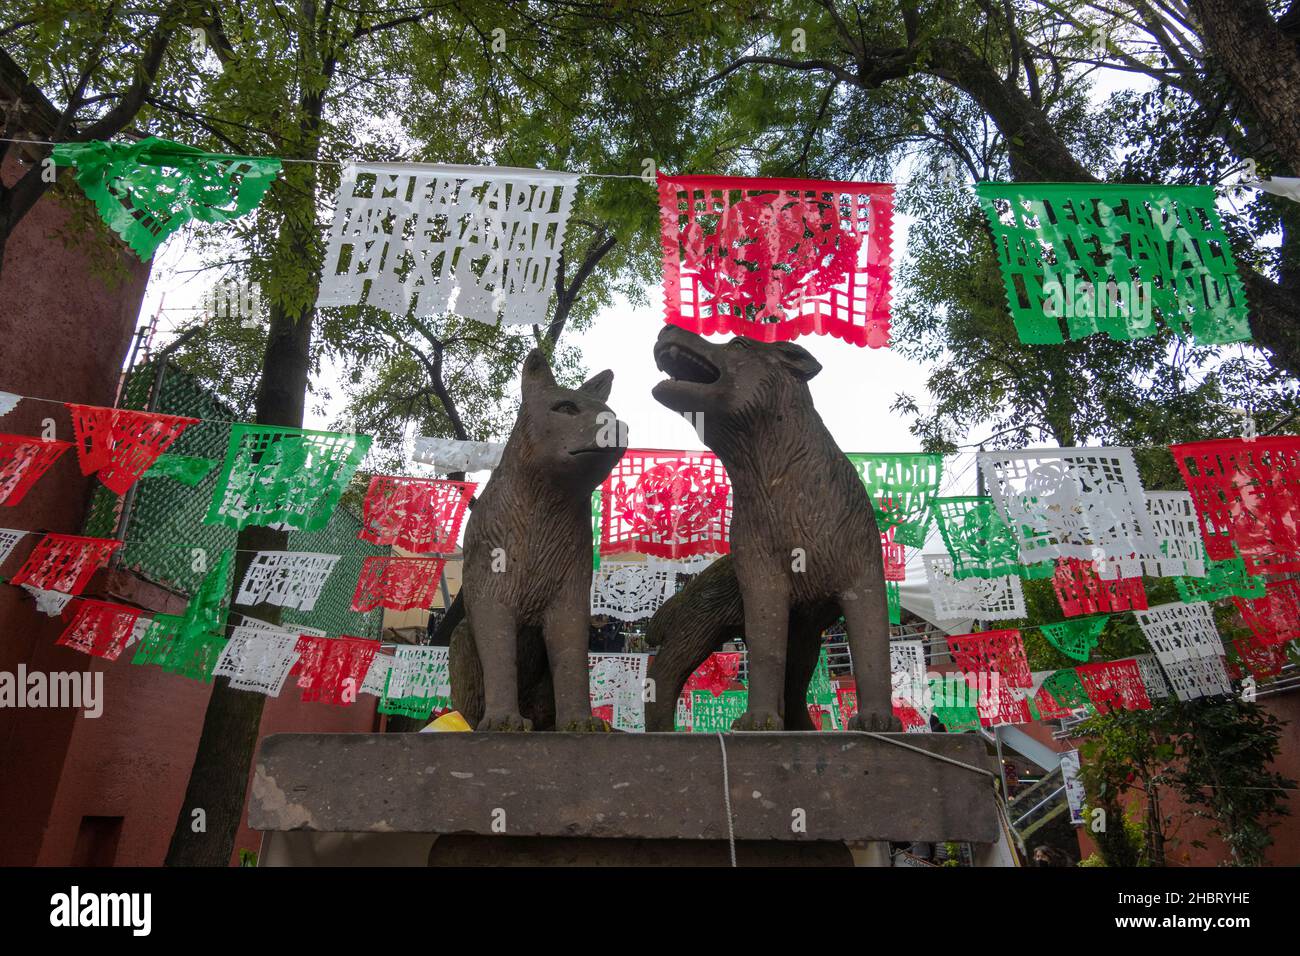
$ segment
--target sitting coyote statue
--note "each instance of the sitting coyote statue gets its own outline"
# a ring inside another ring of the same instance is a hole
[[[574,390],[557,385],[542,351],[534,350],[523,364],[521,409],[498,465],[471,512],[465,530],[462,592],[466,621],[456,628],[449,643],[453,701],[467,721],[478,730],[517,731],[533,729],[606,730],[604,722],[592,716],[589,702],[588,651],[592,566],[591,493],[623,455],[622,427],[606,404],[614,375],[607,369]]]
[[[735,730],[779,730],[804,724],[788,712],[791,696],[802,704],[802,694],[787,694],[787,657],[805,686],[817,648],[789,647],[792,637],[802,642],[819,629],[801,626],[791,629],[792,620],[825,620],[825,603],[832,602],[843,613],[857,687],[858,712],[848,728],[873,731],[902,729],[892,715],[887,603],[880,537],[870,499],[854,467],[835,443],[815,409],[807,383],[821,368],[808,351],[791,343],[765,344],[741,337],[719,345],[678,327],[666,326],[653,349],[658,367],[670,377],[653,388],[654,398],[672,410],[697,416],[702,439],[724,463],[734,491],[730,562],[743,606],[743,633],[748,653],[749,707],[733,724]]]

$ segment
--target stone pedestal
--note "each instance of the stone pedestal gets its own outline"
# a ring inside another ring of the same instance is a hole
[[[661,734],[290,734],[269,736],[261,746],[249,808],[250,825],[265,832],[262,865],[529,865],[726,865],[733,838],[739,864],[851,865],[872,859],[872,844],[893,841],[997,843],[1001,836],[992,777],[994,768],[982,741],[969,735],[827,733]]]

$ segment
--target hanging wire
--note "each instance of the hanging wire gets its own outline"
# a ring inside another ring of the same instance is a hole
[[[977,449],[959,449],[955,451],[942,453],[943,459],[971,459],[972,466],[980,455],[995,457],[1000,454],[1013,454],[1045,449],[1026,448],[1028,449],[998,449],[981,451]],[[77,402],[71,403],[61,400],[12,392],[7,392],[23,400],[62,406],[69,404],[86,404]],[[189,415],[180,417],[196,418],[200,423],[230,424],[257,424],[240,419],[208,418]],[[950,471],[944,476],[945,488],[951,488],[963,477],[969,473],[971,465],[967,465],[955,478]],[[1170,449],[1168,444],[1141,444],[1121,446],[1137,450],[1153,450]],[[1065,450],[1086,451],[1090,448],[1113,447],[1111,446],[1071,446]],[[700,450],[680,449],[683,454],[698,454]],[[330,433],[347,436],[364,434],[357,432]],[[852,452],[851,454],[875,454],[872,452]],[[924,452],[905,452],[902,454],[924,454]],[[267,425],[268,428],[279,427]],[[132,409],[121,409],[126,412]],[[945,493],[941,490],[940,497]]]
[[[386,162],[352,159],[339,161],[335,160],[292,158],[277,156],[270,154],[237,154],[208,151],[200,151],[190,155],[197,158],[275,159],[282,163],[291,163],[341,167],[354,164],[373,163],[378,165]],[[578,172],[578,176],[586,178],[635,179],[643,180],[649,185],[655,185],[654,181],[639,173],[606,173]],[[45,146],[72,145],[48,140],[0,137],[0,142]]]
[[[378,165],[388,161],[352,159],[340,160],[307,159],[276,156],[272,154],[237,154],[208,151],[197,151],[196,156],[219,158],[276,159],[285,165],[291,163],[341,167],[356,164],[372,163]],[[643,173],[612,173],[578,172],[578,176],[585,178],[638,179],[653,187],[656,182]],[[927,178],[890,179],[890,185],[903,186],[919,184],[942,185],[951,186],[938,178]],[[1261,189],[1257,183],[1214,183],[1209,186],[1215,190],[1234,193],[1241,189]],[[51,146],[64,145],[53,140],[0,137],[0,142],[32,145]],[[1200,186],[1205,184],[1163,183],[1159,185],[1171,187],[1188,186]],[[969,190],[973,184],[964,181],[958,185],[964,190]],[[401,160],[390,162],[411,162]],[[1078,183],[1084,187],[1088,183]]]

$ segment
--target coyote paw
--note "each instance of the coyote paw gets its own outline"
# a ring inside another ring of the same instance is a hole
[[[585,718],[578,718],[569,721],[559,728],[565,732],[592,733],[606,733],[611,732],[610,726],[601,718],[593,716]]]
[[[525,718],[516,713],[487,713],[479,722],[476,727],[477,732],[527,732],[533,729],[532,721]]]
[[[779,731],[784,729],[784,720],[774,711],[748,710],[733,722],[731,731]]]
[[[853,731],[882,732],[901,732],[903,729],[900,721],[893,715],[892,711],[885,714],[864,713],[860,711],[848,720],[846,729]]]

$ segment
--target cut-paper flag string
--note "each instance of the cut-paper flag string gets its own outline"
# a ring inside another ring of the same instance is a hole
[[[1252,676],[1259,679],[1277,676],[1288,661],[1285,645],[1259,646],[1251,639],[1239,638],[1233,640],[1232,645],[1241,662]]]
[[[976,707],[980,724],[985,727],[994,727],[1027,723],[1033,721],[1027,693],[1024,689],[1009,686],[1006,681],[997,681],[994,687],[988,692],[980,695]]]
[[[355,702],[366,673],[380,646],[380,641],[346,635],[335,638],[301,635],[295,647],[300,658],[291,672],[297,675],[297,684],[303,691],[301,699],[305,702],[318,702],[337,705],[349,705]]]
[[[96,474],[105,487],[120,495],[153,466],[158,457],[169,448],[188,426],[197,423],[199,419],[148,412],[65,403],[71,414],[81,472],[86,475]]]
[[[1171,693],[1169,685],[1159,662],[1154,653],[1139,655],[1134,658],[1136,662],[1149,698],[1167,698]]]
[[[1170,603],[1134,612],[1139,626],[1161,665],[1167,669],[1171,663],[1185,659],[1222,655],[1223,645],[1215,623],[1212,608],[1207,604],[1192,604]]]
[[[806,692],[806,702],[820,706],[833,707],[835,700],[833,686],[830,679],[827,647],[823,645],[820,650],[818,660]]]
[[[438,585],[445,563],[443,558],[369,557],[364,560],[351,605],[352,610],[363,613],[382,607],[397,611],[432,608],[438,594]]]
[[[381,698],[386,694],[387,680],[393,666],[394,658],[392,654],[377,653],[370,664],[360,688],[360,692]]]
[[[1057,344],[1099,332],[1124,341],[1150,337],[1158,332],[1157,316],[1171,331],[1184,336],[1188,327],[1199,346],[1250,340],[1246,292],[1217,211],[1214,187],[1083,183],[978,183],[975,190],[991,229],[1002,272],[1007,301],[1020,341],[1032,344]]]
[[[1021,562],[1027,564],[1062,558],[1075,558],[1096,562],[1102,579],[1141,575],[1141,557],[1152,549],[1147,524],[1147,507],[1131,448],[1109,448],[1063,448],[979,453],[978,462],[996,505],[1018,540]]]
[[[16,546],[28,533],[27,531],[15,529],[0,528],[0,565],[3,565]]]
[[[393,545],[418,554],[436,553],[447,554],[455,551],[457,539],[468,502],[477,486],[473,483],[376,475],[371,478],[363,504],[362,526],[357,537],[379,545]]]
[[[924,642],[919,640],[890,641],[891,695],[893,701],[906,703],[921,714],[928,714],[927,697],[928,686],[927,673],[927,660]]]
[[[10,392],[0,391],[0,416],[4,416],[14,409],[21,400],[21,396]]]
[[[164,613],[156,613],[137,645],[131,661],[132,665],[141,666],[154,665],[165,666],[184,620],[182,616]]]
[[[904,545],[917,548],[924,547],[932,514],[932,503],[938,494],[943,474],[943,456],[938,454],[910,453],[847,453],[847,457],[858,472],[871,500],[879,529],[883,532],[894,530],[894,540]]]
[[[1281,645],[1300,638],[1300,583],[1295,578],[1267,583],[1264,596],[1249,599],[1238,597],[1233,599],[1243,619],[1252,632],[1256,643],[1262,646]]]
[[[188,456],[172,454],[162,454],[142,477],[149,478],[169,478],[191,487],[196,486],[211,473],[218,463],[214,460],[196,456]]]
[[[1188,576],[1201,579],[1206,573],[1205,549],[1201,539],[1195,506],[1189,492],[1145,492],[1149,527],[1154,545],[1154,552],[1144,559],[1144,573],[1154,577]]]
[[[653,564],[647,561],[622,561],[607,559],[598,570],[593,570],[590,607],[592,616],[605,616],[630,622],[649,618],[674,592],[676,573],[661,564]]]
[[[226,644],[225,621],[235,551],[228,549],[223,551],[217,563],[206,574],[181,615],[157,614],[141,641],[132,660],[133,665],[158,665],[168,672],[204,682],[210,682],[216,665]]]
[[[281,169],[280,159],[207,153],[188,146],[150,136],[128,145],[98,141],[55,144],[50,155],[56,166],[76,166],[76,180],[108,225],[144,260],[148,260],[163,240],[190,221],[222,224],[255,209]]]
[[[240,530],[249,525],[264,525],[308,531],[321,531],[330,520],[342,492],[371,445],[371,436],[235,423],[232,428],[228,450],[206,521]]]
[[[1252,439],[1223,439],[1169,447],[1195,505],[1209,559],[1226,560],[1239,553],[1249,574],[1276,574],[1300,570],[1300,436],[1259,436]]]
[[[74,604],[75,616],[56,642],[56,646],[64,646],[88,655],[112,661],[119,657],[133,635],[137,621],[142,613],[140,609],[96,600],[81,598]]]
[[[165,671],[196,681],[211,682],[213,670],[227,641],[224,634],[208,631],[191,631],[178,634],[170,645],[166,658],[161,665]]]
[[[690,730],[694,733],[725,733],[730,731],[735,720],[747,710],[748,696],[746,690],[729,690],[715,696],[705,691],[697,690],[689,692]]]
[[[992,498],[979,496],[935,497],[933,508],[939,530],[953,564],[953,576],[960,580],[972,577],[992,578],[1014,574],[1026,579],[1039,579],[1052,576],[1055,567],[1049,560],[1025,566],[1021,564],[1019,546],[1010,528],[999,513]]]
[[[1071,716],[1081,709],[1088,709],[1091,703],[1075,668],[1072,667],[1055,671],[1045,679],[1034,699],[1043,719]],[[1053,711],[1054,717],[1048,715],[1045,710]]]
[[[395,649],[388,673],[385,691],[377,706],[379,713],[405,716],[417,720],[428,720],[434,710],[445,710],[451,706],[449,667],[449,651],[447,647],[420,646],[403,646]]]
[[[950,734],[976,730],[980,725],[977,690],[968,686],[957,674],[950,674],[943,678],[930,679],[929,684],[929,698],[933,714]]]
[[[1232,694],[1233,690],[1225,665],[1225,657],[1218,655],[1175,660],[1162,664],[1170,685],[1177,698],[1182,701]]]
[[[50,617],[60,616],[74,596],[70,594],[35,587],[29,584],[24,584],[20,586],[31,595],[39,612]]]
[[[226,643],[225,626],[235,552],[229,549],[222,552],[215,566],[207,573],[188,603],[175,629],[175,634],[162,665],[164,670],[206,682],[211,682],[214,667]]]
[[[629,449],[602,484],[601,511],[601,551],[604,556],[622,552],[636,552],[666,558],[730,552],[729,532],[731,515],[730,482],[720,461],[712,452],[660,451]]]
[[[767,342],[788,341],[804,334],[831,335],[858,346],[883,347],[889,343],[893,198],[893,185],[719,176],[677,176],[658,174],[666,322],[703,334],[734,334]]]
[[[128,649],[140,642],[144,638],[152,624],[152,619],[141,616],[136,621],[132,633],[129,637],[126,642],[125,648]]]
[[[1057,561],[1053,585],[1063,614],[1068,617],[1147,608],[1147,599],[1142,579],[1138,577],[1103,580],[1095,572],[1091,563],[1073,558]]]
[[[715,696],[724,692],[738,678],[741,655],[737,652],[713,652],[688,678],[683,688],[686,693],[696,690],[703,690]]]
[[[1075,669],[1090,701],[1099,713],[1107,713],[1117,710],[1142,710],[1151,709],[1151,703],[1146,691],[1140,670],[1135,660],[1128,659],[1080,665]]]
[[[842,726],[846,726],[857,711],[857,698],[856,689],[839,685],[836,689],[836,701],[840,716],[840,722]]]
[[[122,546],[122,541],[62,534],[47,534],[36,545],[21,568],[9,582],[13,585],[29,584],[36,588],[76,595],[81,594],[98,568],[106,564],[111,555]]]
[[[1207,560],[1204,578],[1175,577],[1174,582],[1181,600],[1185,603],[1212,602],[1228,597],[1254,598],[1264,596],[1266,580],[1262,577],[1248,574],[1243,559],[1235,554],[1229,559],[1220,561]]]
[[[1075,711],[1063,705],[1056,700],[1045,687],[1040,687],[1028,700],[1030,715],[1032,720],[1053,720],[1069,718],[1075,716]]]
[[[899,719],[905,733],[916,733],[929,732],[929,722],[927,716],[909,704],[896,703],[891,706],[892,713]],[[815,718],[814,722],[818,730],[828,730],[824,722],[819,722]],[[828,729],[837,730],[842,728],[833,726]],[[829,711],[833,716],[837,711]]]
[[[252,619],[245,619],[246,623],[232,629],[230,639],[223,648],[213,670],[213,676],[228,676],[230,688],[258,693],[278,698],[291,669],[298,660],[297,645],[300,633],[260,622],[248,623]]]
[[[1000,630],[950,636],[947,641],[949,650],[958,669],[967,674],[991,673],[1000,676],[1000,683],[1017,688],[1028,688],[1032,686],[1032,680],[1020,632],[1014,629]]]
[[[593,715],[605,720],[614,729],[629,732],[644,732],[644,706],[648,688],[646,680],[648,654],[589,654],[589,695]]]
[[[981,620],[1015,620],[1026,616],[1023,588],[1019,577],[1012,575],[996,577],[970,577],[960,580],[953,575],[953,561],[946,555],[923,555],[923,562],[936,617],[940,620],[960,620],[970,618]]]
[[[248,606],[265,603],[307,612],[313,610],[333,569],[342,556],[323,553],[267,551],[257,553],[249,565],[235,600],[237,605]]]
[[[58,458],[73,446],[71,442],[48,440],[9,434],[0,434],[0,506],[14,506],[19,504],[30,489]]]
[[[1081,662],[1088,660],[1092,650],[1097,644],[1108,620],[1108,614],[1067,621],[1040,625],[1041,632],[1048,641],[1065,655]]]
[[[880,535],[884,572],[884,578],[886,582],[893,583],[904,581],[906,576],[906,550],[903,544],[895,541],[893,537],[895,529],[893,528]]]
[[[562,254],[564,238],[579,174],[535,169],[395,163],[351,163],[343,169],[325,256],[317,306],[369,305],[400,316],[432,317],[451,313],[491,326],[544,324]]]
[[[429,465],[443,472],[475,472],[494,469],[498,466],[505,447],[504,443],[468,441],[422,436],[416,438],[414,443],[413,460]]]

